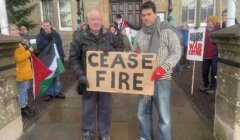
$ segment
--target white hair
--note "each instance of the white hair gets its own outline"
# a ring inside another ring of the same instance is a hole
[[[100,15],[101,18],[101,14],[99,10],[95,9],[91,10],[87,13],[86,20],[87,25],[89,23],[89,19],[92,13],[94,12],[98,12]]]

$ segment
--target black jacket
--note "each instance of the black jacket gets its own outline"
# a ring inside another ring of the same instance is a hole
[[[89,27],[87,27],[87,29],[83,32],[78,32],[77,36],[76,37],[73,41],[70,46],[69,61],[70,66],[75,74],[77,78],[81,76],[86,76],[86,52],[89,51],[102,51],[106,52],[115,51],[123,51],[123,46],[122,42],[117,39],[115,39],[114,35],[106,30],[106,29],[102,27],[102,28],[99,35],[97,36],[91,33],[89,29]]]
[[[64,60],[64,56],[65,57],[63,48],[62,44],[62,40],[59,33],[53,29],[52,29],[50,34],[48,34],[43,30],[45,29],[41,28],[40,32],[37,36],[36,40],[37,44],[37,48],[41,51],[43,51],[48,45],[52,40],[54,40],[56,44],[59,55],[62,60]]]

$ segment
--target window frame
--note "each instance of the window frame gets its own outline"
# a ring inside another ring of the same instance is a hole
[[[41,0],[40,3],[40,7],[41,17],[41,21],[46,20],[44,19],[43,6],[43,1]],[[50,21],[52,22],[52,27],[55,22],[52,21]],[[55,14],[54,11],[53,14]],[[53,2],[53,4],[54,4],[54,3]],[[54,19],[53,18],[53,20],[54,20]]]
[[[72,27],[62,27],[61,22],[61,20],[60,13],[61,15],[60,10],[59,0],[57,0],[57,6],[58,14],[59,28],[60,31],[73,31],[73,17],[72,19],[71,23],[72,21]],[[72,17],[72,2],[73,1],[69,0],[71,3],[71,12],[70,13]]]
[[[188,23],[188,20],[187,22],[189,27],[196,27],[196,12],[197,8],[196,10],[197,4],[197,0],[195,0],[195,5],[194,18],[194,22],[192,23]],[[213,0],[213,15],[216,15],[216,4],[217,0]],[[205,22],[201,22],[200,25],[200,27],[205,27],[206,25],[206,23]],[[189,7],[188,10],[189,11]],[[189,12],[188,13],[189,16]]]

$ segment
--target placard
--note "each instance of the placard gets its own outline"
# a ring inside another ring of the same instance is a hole
[[[188,42],[187,55],[187,59],[190,60],[202,61],[203,59],[204,48],[205,40],[205,27],[200,27],[202,28],[194,29],[196,28],[189,29]]]
[[[88,91],[98,91],[115,93],[132,94],[136,94],[153,95],[154,87],[154,82],[150,80],[152,73],[156,67],[156,55],[148,53],[140,53],[140,54],[121,52],[114,52],[104,53],[100,51],[87,51],[87,77],[89,85]]]

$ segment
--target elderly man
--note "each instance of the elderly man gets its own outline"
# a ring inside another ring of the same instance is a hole
[[[123,48],[120,48],[120,43],[116,42],[113,35],[105,29],[102,25],[102,20],[100,12],[96,10],[93,10],[88,13],[88,24],[86,28],[83,32],[79,32],[71,45],[70,50],[69,62],[72,69],[76,75],[80,87],[78,92],[82,95],[83,108],[82,115],[82,140],[93,140],[93,137],[96,130],[96,118],[98,124],[99,140],[110,140],[110,136],[109,131],[110,127],[111,103],[111,95],[107,93],[93,92],[87,91],[86,88],[88,85],[88,81],[86,77],[87,73],[86,72],[86,51],[102,51],[106,53],[110,51],[123,50]]]
[[[156,9],[156,5],[151,1],[147,1],[142,5],[141,10],[141,15],[143,23],[143,28],[137,33],[133,47],[135,48],[134,52],[137,53],[143,52],[144,53],[155,53],[157,57],[157,68],[153,71],[152,75],[152,79],[150,79],[154,81],[154,96],[148,96],[140,95],[138,107],[138,117],[140,124],[140,140],[155,140],[153,136],[152,104],[155,104],[157,111],[159,120],[158,121],[158,136],[157,140],[171,140],[171,124],[170,105],[171,83],[170,79],[171,79],[172,68],[176,65],[179,60],[181,56],[181,50],[180,41],[176,30],[171,25],[166,22],[160,22],[159,18],[157,18]]]

